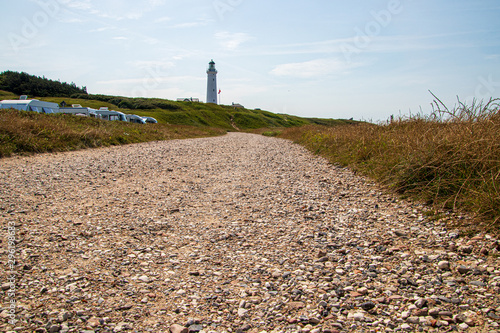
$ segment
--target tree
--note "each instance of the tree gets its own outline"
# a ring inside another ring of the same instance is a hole
[[[78,88],[75,83],[67,84],[69,83],[50,80],[44,77],[46,76],[40,77],[34,76],[24,72],[6,71],[0,74],[0,90],[3,90],[14,93],[18,95],[26,95],[42,97],[52,96],[63,97],[69,97],[74,94],[82,94],[87,95],[87,91],[86,87]]]

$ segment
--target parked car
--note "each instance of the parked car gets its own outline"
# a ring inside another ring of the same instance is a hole
[[[142,117],[145,121],[147,123],[158,123],[156,119],[152,117]]]
[[[128,122],[135,123],[144,124],[147,122],[141,117],[136,115],[130,114],[126,114],[126,118]]]

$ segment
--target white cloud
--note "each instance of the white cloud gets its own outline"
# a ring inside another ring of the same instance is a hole
[[[86,0],[58,0],[63,5],[70,9],[73,9],[79,12],[86,11],[91,14],[103,18],[117,20],[122,20],[126,19],[131,20],[137,20],[143,17],[145,14],[154,10],[158,7],[165,4],[166,0],[129,1],[117,0],[96,1]]]
[[[323,59],[319,59],[303,62],[282,64],[275,67],[270,73],[277,76],[287,76],[303,78],[309,78],[320,77],[335,74],[341,74],[354,67],[359,67],[360,64],[347,63],[334,58],[327,58]]]
[[[215,38],[219,40],[219,44],[224,48],[227,50],[236,50],[239,46],[245,42],[250,40],[254,38],[253,37],[246,33],[232,33],[224,31],[222,32],[218,32],[215,34]]]
[[[147,36],[148,37],[145,37],[143,41],[148,44],[151,45],[157,45],[161,43],[162,42],[158,39]]]
[[[171,17],[165,16],[166,17],[162,17],[155,20],[154,22],[157,23],[167,22],[172,20]]]
[[[206,26],[213,22],[213,20],[209,19],[202,18],[195,21],[189,22],[180,23],[172,26],[174,27],[172,28],[192,28]]]
[[[92,8],[91,1],[89,0],[59,0],[59,2],[63,5],[73,9],[82,10],[89,10]]]
[[[138,60],[132,62],[132,65],[138,68],[143,69],[149,69],[147,70],[153,69],[157,71],[164,71],[170,68],[174,67],[174,63],[171,61],[160,61],[162,60],[154,61],[150,61]]]
[[[175,83],[188,82],[188,83],[200,81],[204,81],[207,79],[203,77],[185,76],[153,76],[148,73],[144,73],[144,77],[129,78],[125,79],[107,80],[101,80],[96,82],[97,84],[106,85],[118,85],[143,84],[152,81],[159,83],[157,84],[164,83]]]
[[[85,20],[80,18],[72,17],[74,18],[67,17],[69,18],[64,18],[60,19],[60,22],[63,23],[73,24],[76,23],[83,23],[87,21]]]
[[[102,28],[93,29],[88,32],[94,33],[92,32],[102,32],[110,30],[116,30],[116,28],[114,27],[100,27]]]
[[[164,5],[166,2],[166,0],[147,0],[148,4],[152,7],[156,7]]]
[[[489,60],[496,60],[500,59],[500,54],[491,54],[484,57],[486,58],[484,59]]]
[[[118,37],[113,37],[114,40],[128,40],[128,38],[123,36],[116,36]]]
[[[353,55],[383,53],[401,53],[405,52],[435,50],[455,48],[466,48],[471,47],[471,42],[461,42],[457,43],[454,38],[460,33],[448,34],[424,35],[408,35],[380,36],[366,37],[366,39],[354,36],[347,38],[329,39],[302,43],[284,44],[264,45],[255,49],[249,50],[250,54],[260,56],[300,55],[313,54],[323,55],[325,54],[346,56],[346,50],[353,52]]]
[[[192,28],[202,26],[206,26],[208,23],[204,21],[196,21],[194,22],[187,22],[174,25],[173,28]]]

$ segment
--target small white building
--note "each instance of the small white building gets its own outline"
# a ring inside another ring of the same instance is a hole
[[[26,96],[21,96],[21,99],[17,100],[4,100],[0,101],[0,109],[7,109],[12,108],[23,111],[34,111],[34,112],[50,114],[55,113],[59,111],[59,105],[56,103],[46,102],[34,99],[30,100],[27,99]]]
[[[189,98],[177,98],[177,101],[180,102],[199,102],[199,98],[195,98],[191,97]]]

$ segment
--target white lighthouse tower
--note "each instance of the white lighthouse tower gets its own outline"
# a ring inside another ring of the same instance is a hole
[[[217,88],[217,82],[216,78],[217,74],[217,71],[215,67],[215,63],[212,59],[207,70],[207,98],[206,103],[210,103],[217,104],[217,97],[218,93]]]

